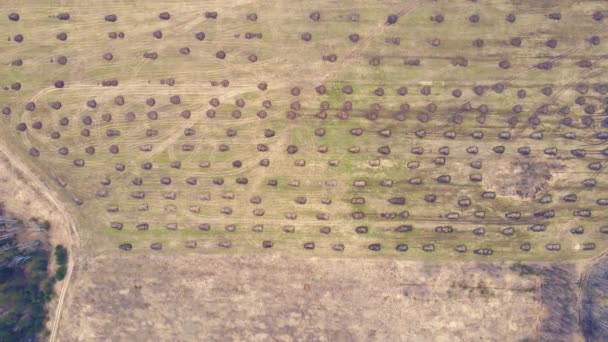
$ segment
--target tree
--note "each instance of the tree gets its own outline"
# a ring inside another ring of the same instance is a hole
[[[68,253],[67,249],[63,246],[61,245],[57,245],[55,249],[55,255],[57,264],[62,265],[66,265],[68,261]]]
[[[55,273],[55,278],[59,281],[63,280],[65,277],[67,272],[67,268],[64,264],[57,269],[56,275]]]

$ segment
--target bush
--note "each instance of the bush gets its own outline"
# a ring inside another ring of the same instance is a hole
[[[62,265],[66,265],[68,261],[68,253],[67,249],[63,246],[61,245],[57,245],[55,249],[55,255],[57,264]]]
[[[64,264],[57,269],[56,275],[55,273],[55,278],[59,281],[63,280],[65,277],[67,272],[67,268]]]

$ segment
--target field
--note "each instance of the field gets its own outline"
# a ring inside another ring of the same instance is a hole
[[[544,260],[591,257],[607,245],[600,229],[607,216],[606,182],[605,104],[605,22],[599,4],[593,1],[491,2],[385,2],[378,4],[364,1],[257,4],[253,2],[181,2],[175,5],[152,2],[105,1],[88,4],[66,0],[59,6],[41,6],[39,1],[5,1],[0,28],[7,38],[0,43],[0,73],[4,88],[0,94],[2,142],[70,203],[68,209],[79,221],[82,241],[93,254],[121,253],[119,244],[132,244],[132,253],[156,253],[149,246],[159,242],[163,253],[258,253],[275,250],[319,256],[377,256],[411,259],[521,259]],[[9,13],[19,13],[19,21],[8,18]]]
[[[3,143],[28,158],[27,163],[71,202],[70,209],[80,220],[82,240],[96,253],[119,253],[118,245],[130,243],[134,252],[149,253],[151,243],[161,243],[163,251],[187,252],[186,243],[197,244],[191,253],[262,253],[264,240],[276,250],[316,255],[383,256],[412,259],[429,258],[470,259],[476,249],[492,249],[491,259],[545,259],[587,257],[595,254],[580,247],[591,242],[601,251],[606,243],[599,228],[606,219],[605,179],[606,140],[599,140],[608,85],[603,83],[606,49],[601,41],[606,21],[593,19],[598,3],[543,1],[543,6],[498,2],[491,5],[471,3],[386,2],[382,4],[326,2],[270,6],[241,2],[236,6],[216,3],[181,2],[177,5],[112,1],[86,6],[78,2],[64,2],[62,7],[40,7],[36,1],[9,3],[2,4],[5,13],[19,12],[20,20],[3,19],[0,28],[10,37],[1,43],[1,76],[6,88],[1,94]],[[391,25],[386,17],[396,13],[398,21]],[[547,244],[559,245],[560,251],[547,251]],[[574,227],[583,227],[585,234],[572,234]],[[398,245],[408,246],[405,253],[395,250]],[[371,244],[380,244],[380,251],[371,251]],[[560,12],[559,21],[548,15]],[[515,22],[504,19],[514,13]],[[529,242],[530,251],[520,249]]]
[[[578,277],[601,283],[601,271],[582,270],[584,263],[598,264],[608,245],[608,192],[606,168],[608,156],[607,10],[600,1],[443,1],[152,1],[4,0],[0,5],[0,122],[1,190],[8,209],[25,216],[49,218],[54,228],[49,241],[70,247],[69,270],[53,310],[50,340],[268,340],[524,340],[581,340],[576,307],[585,299],[585,319],[604,312],[590,305],[596,289],[583,289]],[[519,261],[538,265],[539,274],[520,276],[510,266]]]

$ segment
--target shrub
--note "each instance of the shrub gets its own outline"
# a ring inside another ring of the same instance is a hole
[[[39,223],[38,225],[40,229],[45,230],[49,230],[49,229],[51,226],[49,221],[47,220],[44,221]]]

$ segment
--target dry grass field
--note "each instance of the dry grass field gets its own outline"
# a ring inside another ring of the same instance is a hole
[[[545,314],[551,310],[541,304],[540,277],[521,277],[503,265],[448,264],[369,260],[354,263],[347,259],[294,257],[289,255],[261,256],[176,256],[170,263],[162,256],[123,256],[101,257],[78,266],[74,283],[75,290],[68,295],[59,336],[61,341],[147,341],[151,340],[172,341],[228,340],[239,341],[517,341],[537,337],[537,331],[542,330]],[[558,337],[569,341],[572,335],[564,334]],[[100,278],[96,276],[99,272],[113,276]]]
[[[106,334],[115,317],[126,318],[141,302],[118,314],[123,303],[115,296],[99,298],[99,320],[90,312],[92,294],[115,291],[145,298],[145,291],[166,291],[157,283],[166,281],[189,293],[172,293],[176,302],[190,296],[223,295],[212,289],[175,278],[193,272],[195,279],[204,278],[210,264],[228,271],[271,272],[283,259],[300,278],[304,268],[331,275],[322,282],[333,290],[311,289],[315,297],[339,293],[340,286],[354,286],[344,298],[321,300],[321,307],[344,305],[365,295],[389,263],[414,280],[429,266],[440,262],[573,261],[599,256],[608,246],[608,190],[607,42],[608,8],[600,1],[519,0],[453,1],[152,1],[6,0],[1,3],[0,32],[0,146],[49,188],[77,225],[76,292],[68,294],[68,326],[58,334],[66,340],[116,339],[147,340],[130,334],[148,328],[156,336],[151,324],[187,315],[166,302],[148,321],[137,311],[130,318],[143,317],[134,326]],[[406,314],[374,297],[350,305],[349,312],[385,312],[388,327],[410,319],[419,327],[427,321],[411,313],[423,310],[421,317],[466,317],[446,330],[413,331],[401,326],[374,336],[378,340],[396,340],[405,336],[443,339],[472,340],[471,332],[480,329],[483,340],[515,340],[537,335],[524,330],[529,319],[543,316],[533,289],[516,297],[510,289],[527,280],[500,279],[501,299],[476,296],[465,309],[432,307],[432,299],[465,306],[443,284],[425,295],[424,305],[402,297],[400,281],[386,282],[387,301],[408,301]],[[282,332],[246,324],[239,327],[222,323],[229,311],[217,309],[204,314],[212,330],[177,329],[168,322],[166,340],[217,339],[233,328],[235,340],[265,339],[266,335],[305,336],[322,314],[294,309]],[[218,277],[217,287],[230,294],[228,283],[245,292],[241,306],[254,302],[254,292],[273,284],[298,287],[302,284],[286,275]],[[353,329],[343,336],[329,327],[309,333],[312,340],[373,339],[374,322],[362,324],[349,316]],[[526,312],[491,339],[492,328],[510,312]],[[451,274],[444,266],[441,279],[460,279],[459,264]],[[207,298],[184,305],[193,313],[196,304],[214,305]],[[330,274],[350,271],[350,285]],[[233,314],[240,318],[258,314],[238,308]],[[487,320],[466,326],[479,311]],[[118,278],[95,283],[98,273]],[[436,284],[440,280],[423,278],[419,283]],[[128,283],[146,277],[151,284]],[[292,299],[294,307],[302,304],[303,296]],[[478,277],[496,281],[482,270]],[[172,280],[152,279],[155,273]]]
[[[95,253],[118,253],[119,244],[132,243],[133,252],[149,253],[151,243],[161,243],[163,251],[186,252],[186,242],[198,244],[193,253],[237,253],[262,250],[263,240],[275,249],[315,255],[384,256],[412,259],[471,259],[476,249],[492,249],[490,258],[559,259],[594,255],[581,246],[604,248],[605,240],[599,229],[606,217],[605,173],[606,149],[601,130],[608,85],[602,82],[606,65],[603,10],[595,1],[489,2],[348,2],[333,1],[261,4],[253,2],[180,2],[174,5],[158,2],[103,1],[97,2],[62,1],[59,7],[36,1],[5,1],[0,27],[6,38],[0,45],[2,92],[2,140],[17,153],[27,156],[29,166],[73,202],[71,210],[81,221],[82,238]],[[559,245],[559,251],[547,251],[546,244]],[[572,234],[575,227],[582,227],[585,234]],[[314,243],[314,250],[304,250],[304,243]],[[380,251],[369,250],[371,244],[379,244]],[[217,247],[222,242],[232,248]]]

